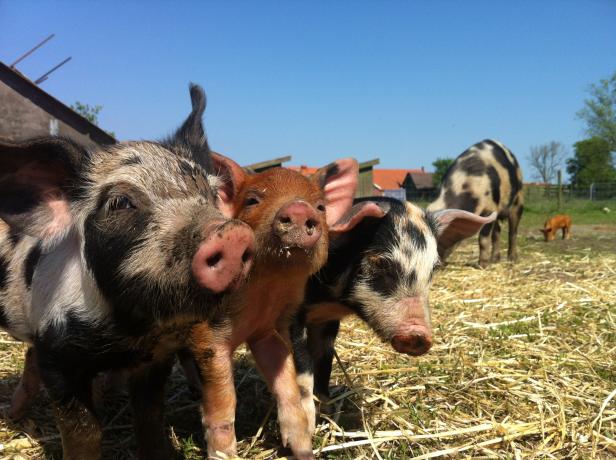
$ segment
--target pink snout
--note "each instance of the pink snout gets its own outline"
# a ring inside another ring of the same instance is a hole
[[[425,326],[415,325],[410,325],[403,332],[394,336],[391,342],[393,348],[398,352],[407,354],[413,356],[419,356],[428,352],[432,345],[432,335],[429,329]]]
[[[415,296],[406,298],[398,303],[395,308],[399,313],[403,319],[397,328],[391,342],[392,346],[396,351],[413,356],[419,356],[428,352],[431,347],[433,342],[428,301],[424,296]]]
[[[298,247],[308,249],[314,246],[321,236],[322,230],[319,216],[316,211],[311,205],[304,201],[294,201],[284,205],[278,212],[275,217],[273,225],[273,231],[280,239],[285,246]]]
[[[252,264],[254,249],[254,234],[248,225],[236,220],[232,220],[215,227],[204,242],[199,246],[192,260],[192,273],[199,285],[216,293],[235,288],[246,278]]]

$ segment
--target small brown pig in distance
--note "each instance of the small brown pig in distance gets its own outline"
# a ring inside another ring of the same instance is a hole
[[[224,213],[247,223],[255,232],[255,251],[253,267],[247,283],[228,298],[227,306],[233,312],[228,321],[218,323],[201,323],[193,328],[190,339],[190,347],[200,373],[202,388],[203,421],[209,456],[216,458],[219,452],[230,455],[237,453],[234,426],[236,399],[233,382],[232,353],[240,344],[246,343],[253,354],[258,367],[275,397],[278,408],[278,417],[283,445],[289,445],[297,458],[312,459],[312,432],[314,428],[314,404],[302,406],[291,349],[289,330],[292,316],[303,301],[307,279],[326,263],[328,252],[328,224],[335,222],[351,208],[357,183],[358,165],[353,159],[339,160],[321,169],[310,178],[285,168],[276,168],[254,175],[248,174],[233,161],[223,156],[213,155],[212,159],[224,184],[219,190],[220,206]]]
[[[570,216],[565,214],[561,214],[554,216],[547,220],[544,225],[544,228],[539,230],[544,234],[546,242],[555,240],[557,230],[562,228],[562,239],[570,239],[571,235],[571,229],[572,221]]]

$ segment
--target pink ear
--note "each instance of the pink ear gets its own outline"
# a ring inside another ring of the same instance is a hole
[[[336,161],[318,170],[312,177],[315,178],[323,189],[325,194],[327,219],[328,225],[334,225],[352,206],[353,199],[357,188],[359,168],[356,160],[351,158],[336,160]]]
[[[439,253],[453,246],[462,240],[475,234],[485,225],[491,223],[496,220],[497,213],[495,212],[488,216],[484,217],[465,211],[457,209],[446,209],[433,213],[433,217],[436,221],[438,225],[438,241]]]
[[[215,174],[222,180],[222,185],[218,191],[219,202],[218,206],[225,217],[235,217],[234,200],[245,179],[246,174],[242,168],[235,162],[229,158],[215,152],[211,152],[211,159],[214,166]]]
[[[67,190],[72,188],[76,173],[76,165],[83,152],[79,146],[61,138],[41,138],[19,144],[0,143],[0,218],[4,220],[14,232],[18,232],[48,241],[64,234],[69,229],[73,222]]]
[[[381,218],[385,216],[387,211],[378,206],[375,202],[369,201],[365,201],[356,204],[339,220],[334,224],[329,226],[329,232],[340,233],[350,231],[365,218],[368,217]]]

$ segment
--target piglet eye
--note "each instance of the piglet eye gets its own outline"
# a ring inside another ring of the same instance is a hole
[[[258,204],[261,202],[255,197],[248,197],[245,201],[245,206],[253,206]]]
[[[122,196],[116,196],[111,198],[108,202],[108,209],[111,211],[134,209],[135,207],[129,198],[125,196],[121,195]]]
[[[317,205],[317,210],[321,212],[325,212],[326,209],[323,203]]]

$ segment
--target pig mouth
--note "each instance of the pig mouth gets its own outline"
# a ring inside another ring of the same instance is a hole
[[[278,240],[270,242],[263,251],[263,253],[270,256],[281,260],[292,259],[311,258],[314,252],[314,248],[305,248],[300,245],[290,244],[285,244]]]

